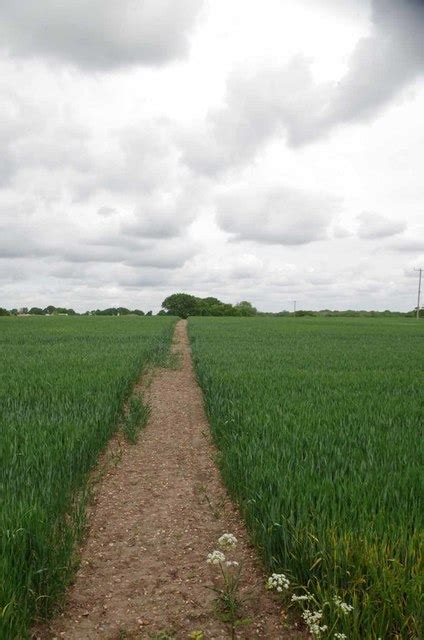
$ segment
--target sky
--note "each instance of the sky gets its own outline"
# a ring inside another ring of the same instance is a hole
[[[0,307],[63,305],[79,311],[114,306],[158,310],[167,294],[182,291],[234,303],[246,299],[262,310],[300,309],[412,309],[416,304],[417,268],[424,267],[424,0],[61,0],[0,0]]]

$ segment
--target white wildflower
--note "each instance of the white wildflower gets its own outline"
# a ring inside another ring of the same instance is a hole
[[[208,554],[207,559],[207,563],[210,564],[217,565],[221,563],[225,562],[225,556],[222,552],[218,550],[214,550],[213,552]]]
[[[271,590],[274,589],[278,592],[282,592],[284,588],[287,590],[289,588],[290,582],[287,577],[283,574],[278,574],[274,573],[267,579],[266,587]]]
[[[233,534],[229,533],[225,533],[218,538],[218,543],[221,548],[228,550],[233,549],[236,547],[237,543],[237,539]]]
[[[237,567],[239,566],[239,562],[234,560],[230,560],[226,561],[226,566],[229,567]]]
[[[293,594],[291,598],[292,603],[293,602],[304,601],[308,601],[312,599],[312,596],[309,594],[301,595],[297,595]]]
[[[312,611],[308,609],[301,614],[308,628],[310,633],[316,638],[320,638],[322,632],[324,632],[328,629],[327,625],[320,625],[323,614],[321,610],[317,611]]]
[[[333,600],[337,607],[341,610],[343,614],[348,615],[354,608],[353,606],[343,601],[342,600],[339,596],[335,596],[334,595]]]
[[[347,640],[347,636],[343,633],[336,632],[334,635],[334,638],[337,640]]]

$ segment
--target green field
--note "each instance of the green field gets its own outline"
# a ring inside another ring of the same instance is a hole
[[[27,318],[0,318],[0,638],[26,637],[30,621],[36,615],[47,615],[72,574],[75,545],[83,530],[88,474],[115,429],[125,401],[135,381],[145,366],[163,359],[168,350],[175,319],[126,317],[106,318],[31,317]]]
[[[240,506],[252,536],[270,570],[288,574],[295,595],[311,593],[315,599],[295,605],[322,611],[321,624],[329,627],[320,637],[333,638],[335,633],[345,633],[349,640],[387,640],[393,638],[423,638],[423,603],[422,598],[424,525],[423,446],[424,398],[424,324],[411,319],[393,320],[362,319],[190,318],[189,329],[198,378],[203,389],[214,437],[220,451],[219,464],[230,492]],[[334,601],[336,595],[355,608],[345,615]]]

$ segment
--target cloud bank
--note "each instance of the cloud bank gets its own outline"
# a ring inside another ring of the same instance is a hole
[[[290,307],[294,298],[303,306],[411,306],[414,279],[405,275],[420,262],[424,248],[423,206],[420,167],[424,137],[423,47],[424,3],[409,0],[315,0],[269,0],[265,8],[258,0],[217,3],[161,0],[23,1],[0,0],[0,252],[1,306],[118,306],[158,308],[162,299],[176,288],[235,302],[240,298],[252,299],[255,306],[276,310]],[[343,46],[341,33],[348,35],[350,49]]]

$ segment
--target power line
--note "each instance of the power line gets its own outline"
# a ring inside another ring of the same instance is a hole
[[[419,273],[418,296],[416,314],[417,319],[419,319],[420,315],[420,305],[421,289],[422,273],[423,269],[421,268],[416,269],[415,267],[414,271],[420,272]]]

